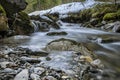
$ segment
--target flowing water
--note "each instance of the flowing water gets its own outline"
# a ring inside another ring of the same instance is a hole
[[[36,32],[32,34],[29,43],[28,41],[25,45],[23,44],[20,46],[25,47],[32,49],[34,51],[39,51],[46,47],[47,44],[54,40],[56,40],[62,38],[74,40],[80,43],[83,43],[87,48],[95,53],[103,62],[103,63],[107,64],[112,68],[119,72],[120,68],[119,62],[120,58],[119,59],[120,55],[120,34],[118,33],[107,32],[99,30],[98,30],[87,28],[82,27],[80,24],[76,24],[64,23],[60,21],[59,21],[62,25],[59,30],[58,30],[51,28],[49,32]],[[42,58],[42,63],[47,66],[51,66],[50,67],[64,70],[68,70],[68,71],[73,67],[72,63],[73,57],[75,55],[71,54],[75,51],[51,51],[49,56],[53,59],[49,61],[44,60],[46,59],[44,58]],[[48,36],[47,33],[52,32],[61,32],[63,31],[68,33],[67,35],[53,36]],[[94,1],[95,0],[86,0],[85,4],[82,7],[86,4],[89,5],[87,6],[93,5]],[[38,25],[34,24],[35,28],[35,32],[38,28]],[[80,8],[82,9],[84,8]]]
[[[82,43],[89,49],[98,55],[98,56],[102,61],[103,59],[103,63],[107,64],[112,68],[116,69],[117,66],[117,71],[120,66],[119,64],[120,56],[119,51],[120,53],[120,34],[118,33],[107,32],[99,30],[98,30],[87,28],[82,27],[80,24],[76,24],[64,23],[61,22],[62,26],[59,26],[62,28],[58,30],[54,29],[52,29],[48,32],[37,32],[32,34],[31,37],[30,41],[27,44],[23,45],[22,46],[22,47],[26,47],[32,49],[32,50],[37,51],[41,50],[46,47],[47,44],[54,40],[56,40],[62,38],[74,40],[80,43]],[[56,69],[60,69],[70,73],[74,73],[69,71],[73,66],[74,62],[72,62],[74,57],[74,51],[53,51],[55,50],[48,52],[50,53],[49,56],[52,60],[48,61],[44,58],[46,57],[41,58],[42,62],[42,65],[47,66],[49,66]],[[50,36],[46,35],[47,33],[52,32],[60,32],[63,31],[69,33],[66,35],[54,36]]]

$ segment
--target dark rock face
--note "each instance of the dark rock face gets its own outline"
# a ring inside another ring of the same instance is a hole
[[[25,9],[27,5],[27,2],[24,0],[0,0],[0,4],[2,5],[5,10],[7,14],[7,16],[11,15],[15,13],[20,12],[20,11]]]

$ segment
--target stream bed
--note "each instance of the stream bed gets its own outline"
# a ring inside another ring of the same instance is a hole
[[[120,80],[118,76],[120,71],[119,72],[119,67],[120,67],[119,63],[120,57],[119,59],[120,53],[119,55],[120,49],[119,51],[120,45],[120,34],[116,33],[102,31],[83,27],[79,24],[61,23],[62,24],[61,29],[57,30],[56,29],[52,29],[48,32],[36,32],[34,33],[30,36],[18,36],[12,37],[2,40],[1,53],[0,55],[1,59],[0,58],[1,64],[0,62],[1,68],[0,73],[2,77],[4,75],[4,80],[12,80],[16,74],[22,79],[24,78],[21,77],[25,75],[19,75],[22,71],[27,74],[25,77],[29,76],[28,75],[28,74],[33,76],[30,76],[30,80],[34,77],[39,79],[35,79],[35,80],[39,80],[40,79],[45,80],[49,78],[48,80],[66,80],[64,79],[73,80],[88,80],[92,79],[103,80],[109,80],[107,79],[113,80],[113,78],[116,78],[116,80]],[[54,33],[59,32],[64,32],[68,34],[64,34],[46,35],[49,33]],[[38,70],[38,73],[35,72],[35,70]],[[113,75],[112,77],[110,76]],[[50,78],[52,77],[53,79]],[[2,78],[0,79],[3,80]]]

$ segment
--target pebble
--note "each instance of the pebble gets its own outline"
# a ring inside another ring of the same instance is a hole
[[[90,63],[91,62],[94,60],[89,56],[80,56],[80,60],[82,60]]]
[[[45,76],[45,78],[44,76],[42,80],[58,80],[52,76]]]
[[[34,68],[34,73],[40,75],[44,72],[45,72],[45,69],[41,67],[38,67]]]
[[[38,77],[40,76],[34,73],[33,72],[30,76],[32,80],[42,80]]]
[[[91,64],[92,66],[102,68],[103,66],[100,59],[97,59],[91,62]]]
[[[62,76],[62,79],[68,79],[70,77],[68,76]]]
[[[40,63],[42,61],[40,59],[36,58],[23,57],[20,58],[22,62],[26,62],[33,63]]]

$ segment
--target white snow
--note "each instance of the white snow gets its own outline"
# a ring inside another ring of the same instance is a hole
[[[61,5],[57,6],[47,10],[37,11],[33,12],[29,14],[30,16],[33,15],[40,15],[41,16],[48,13],[50,14],[54,13],[58,13],[62,15],[65,14],[69,13],[73,13],[78,12],[83,9],[88,8],[94,5],[95,3],[95,1],[93,0],[87,0],[84,2],[74,2]]]

